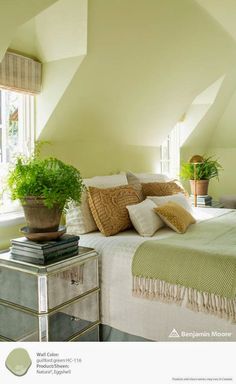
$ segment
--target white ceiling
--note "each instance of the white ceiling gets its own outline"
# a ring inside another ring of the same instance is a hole
[[[236,0],[196,0],[197,3],[202,7],[219,23],[220,23],[223,28],[236,40]]]

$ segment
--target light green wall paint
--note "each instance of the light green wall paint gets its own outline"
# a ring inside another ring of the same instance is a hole
[[[85,55],[87,50],[87,0],[59,0],[54,4],[45,10],[35,18],[35,23],[37,39],[37,45],[40,59],[44,62],[53,61],[71,57]]]
[[[234,175],[235,175],[236,151],[236,146],[231,148],[209,148],[209,154],[215,155],[219,160],[224,170],[220,173],[219,182],[215,179],[211,181],[209,191],[217,200],[221,195],[232,194],[236,195],[236,183]]]
[[[236,130],[235,126],[236,118],[236,90],[230,100],[226,108],[214,130],[214,134],[211,141],[209,145],[209,151],[217,156],[224,169],[222,173],[220,178],[220,182],[212,184],[212,190],[216,196],[220,196],[226,194],[236,194],[236,181],[234,176],[234,172],[236,161]]]
[[[10,372],[17,376],[23,376],[26,374],[32,363],[31,359],[26,349],[20,348],[15,348],[9,353],[5,362],[6,367],[8,368]]]
[[[132,0],[121,1],[89,0],[88,17],[88,54],[47,123],[40,138],[53,141],[54,145],[50,151],[59,155],[62,148],[64,158],[83,167],[83,174],[113,172],[122,163],[124,168],[131,168],[130,164],[133,153],[131,149],[134,144],[141,151],[136,158],[136,169],[142,168],[147,158],[152,160],[153,146],[159,156],[159,146],[169,132],[197,95],[228,71],[236,57],[234,41],[193,1],[185,0],[174,2],[170,0],[151,0],[147,2]],[[86,161],[83,154],[93,159],[93,170],[91,173],[91,160]],[[155,165],[150,162],[145,168],[152,169]],[[112,151],[98,149],[110,146]],[[98,152],[99,152],[99,163],[96,158]],[[107,157],[109,151],[111,158]],[[126,156],[122,157],[124,151]]]
[[[22,222],[22,224],[10,226],[2,227],[1,225],[0,230],[0,250],[9,248],[10,244],[10,239],[20,237],[20,227],[21,229],[24,225],[24,222]]]
[[[10,45],[11,50],[19,51],[34,57],[44,63],[66,59],[85,55],[87,51],[87,0],[57,0],[56,2],[33,18],[18,27],[15,35]]]
[[[233,72],[227,76],[227,81],[212,107],[206,117],[198,126],[186,143],[185,147],[181,149],[183,159],[186,158],[186,153],[190,156],[196,153],[204,154],[203,153],[215,155],[224,168],[225,169],[221,172],[219,182],[216,180],[211,180],[209,189],[209,193],[216,199],[225,194],[236,194],[236,184],[235,180],[232,176],[234,172],[234,164],[236,164],[236,132],[235,128],[236,114],[236,102],[235,79],[236,79],[235,72]],[[198,147],[201,146],[205,149],[199,152]]]
[[[234,146],[236,147],[236,131],[235,127],[236,117],[236,91],[235,91],[232,96],[224,112],[218,122],[215,128],[210,144],[211,147],[226,147],[226,148]]]
[[[64,93],[75,73],[78,68],[83,60],[84,57],[74,57],[66,59],[55,61],[43,64],[42,81],[42,91],[39,96],[36,97],[36,123],[37,137],[43,128],[46,124],[55,107]]]
[[[42,71],[42,90],[36,101],[36,130],[38,136],[48,120],[55,107],[59,101],[81,63],[87,51],[87,0],[58,0],[58,1],[24,24],[17,29],[17,33],[10,46],[12,50],[19,51],[34,57],[43,62]],[[64,22],[61,23],[62,17]]]
[[[195,129],[188,138],[184,144],[184,147],[209,147],[212,139],[215,135],[215,128],[225,109],[231,97],[234,92],[236,85],[236,73],[234,69],[236,58],[232,61],[232,67],[225,76],[224,80],[222,84],[214,102],[208,110],[206,115],[202,118],[198,124]]]
[[[235,20],[236,8],[236,4],[235,0],[196,0],[202,7],[206,9],[207,12],[216,19],[227,32],[236,40],[236,27]]]
[[[11,41],[14,37],[17,32],[18,27],[24,23],[49,6],[58,0],[42,0],[38,1],[26,0],[9,0],[0,0],[0,62],[4,55],[6,50],[9,46]]]
[[[12,50],[21,52],[32,57],[38,58],[38,51],[36,42],[35,27],[35,18],[33,18],[27,22],[19,27],[16,34],[11,42],[10,47]]]
[[[135,146],[130,145],[116,144],[108,141],[102,142],[97,142],[93,141],[83,142],[76,141],[70,142],[68,139],[63,142],[52,142],[52,146],[45,146],[42,152],[42,155],[50,155],[52,154],[66,162],[68,162],[80,169],[82,177],[85,178],[97,175],[116,173],[129,169],[135,172],[159,172],[159,149],[155,147]]]

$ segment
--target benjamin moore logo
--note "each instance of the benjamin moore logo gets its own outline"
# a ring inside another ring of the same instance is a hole
[[[221,338],[228,339],[232,337],[232,332],[224,332],[214,331],[208,332],[210,331],[204,331],[200,332],[196,331],[187,332],[182,330],[181,332],[177,332],[177,330],[173,328],[173,329],[169,335],[168,337],[171,338],[189,338],[193,339],[198,338]]]
[[[8,356],[6,360],[5,364],[8,370],[12,373],[17,376],[21,376],[25,375],[30,367],[32,362],[28,353],[25,349],[21,348],[17,348],[13,350],[12,350]]]
[[[169,335],[168,337],[171,338],[179,338],[180,336],[178,332],[177,333],[176,329],[173,329]]]

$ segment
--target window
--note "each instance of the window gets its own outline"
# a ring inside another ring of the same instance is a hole
[[[177,178],[179,177],[180,167],[180,128],[182,123],[178,122],[172,130],[166,139],[161,146],[160,151],[161,151],[160,155],[161,161],[161,171],[162,173],[167,175],[172,178]]]
[[[14,158],[19,154],[29,155],[32,151],[34,139],[34,96],[27,94],[0,89],[0,192],[4,191],[3,195],[0,198],[0,213],[14,211],[18,209],[18,205],[10,200],[8,193],[5,191],[7,174],[10,166],[14,161]]]

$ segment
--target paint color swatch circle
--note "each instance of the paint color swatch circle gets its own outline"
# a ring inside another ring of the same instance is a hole
[[[5,364],[8,370],[12,373],[17,376],[22,376],[26,374],[32,363],[32,362],[28,353],[24,348],[16,348],[10,352],[6,360]]]

